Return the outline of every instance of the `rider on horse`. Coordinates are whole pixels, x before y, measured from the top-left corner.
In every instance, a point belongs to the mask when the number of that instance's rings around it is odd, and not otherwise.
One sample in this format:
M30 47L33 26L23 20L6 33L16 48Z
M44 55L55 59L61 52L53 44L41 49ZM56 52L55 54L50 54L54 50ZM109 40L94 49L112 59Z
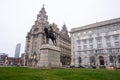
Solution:
M56 36L55 36L53 31L52 26L50 26L50 30L47 30L49 29L45 27L44 29L46 37L46 43L50 42L49 41L49 37L52 41L54 45L56 42Z

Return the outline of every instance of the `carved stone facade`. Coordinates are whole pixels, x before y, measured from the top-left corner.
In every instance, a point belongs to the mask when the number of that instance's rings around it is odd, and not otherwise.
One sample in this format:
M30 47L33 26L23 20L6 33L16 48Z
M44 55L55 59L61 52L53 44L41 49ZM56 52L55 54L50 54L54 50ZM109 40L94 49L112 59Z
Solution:
M81 66L86 67L94 67L99 68L103 67L110 68L108 67L120 68L120 18L116 18L118 19L113 19L105 21L92 24L84 26L77 28L75 28L71 29L71 61L71 65L77 67Z
M59 31L59 29L55 23L51 24L49 24L48 19L48 17L45 10L44 6L43 6L40 11L38 15L37 16L37 21L36 19L35 23L30 30L27 35L26 38L25 54L24 59L24 65L31 66L36 66L39 60L40 60L40 56L41 52L40 49L43 43L44 45L45 43L46 39L45 41L44 29L46 26L49 30L49 26L52 26L52 28L57 38L57 47L58 45L61 50L60 52L61 54L61 61L63 65L70 65L71 61L71 44L70 37L69 37L66 25L64 24L61 31ZM53 45L52 41L50 40L49 39L49 44L52 45Z

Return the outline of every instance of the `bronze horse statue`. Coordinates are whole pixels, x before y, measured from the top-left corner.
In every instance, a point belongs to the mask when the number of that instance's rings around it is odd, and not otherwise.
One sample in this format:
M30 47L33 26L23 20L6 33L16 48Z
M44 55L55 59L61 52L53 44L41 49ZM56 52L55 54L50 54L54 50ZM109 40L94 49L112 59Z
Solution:
M44 28L44 30L46 38L46 42L48 45L49 41L49 37L50 38L55 46L56 42L56 37L53 31L52 26L50 26L50 30L49 31L47 27Z

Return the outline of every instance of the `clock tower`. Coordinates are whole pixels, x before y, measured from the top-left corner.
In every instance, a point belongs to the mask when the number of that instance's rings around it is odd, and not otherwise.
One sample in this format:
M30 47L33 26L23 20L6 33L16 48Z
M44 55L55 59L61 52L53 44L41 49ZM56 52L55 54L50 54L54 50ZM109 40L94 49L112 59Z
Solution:
M48 15L47 17L46 12L44 6L44 4L43 6L39 12L39 14L37 16L37 20L40 24L44 24L48 23Z

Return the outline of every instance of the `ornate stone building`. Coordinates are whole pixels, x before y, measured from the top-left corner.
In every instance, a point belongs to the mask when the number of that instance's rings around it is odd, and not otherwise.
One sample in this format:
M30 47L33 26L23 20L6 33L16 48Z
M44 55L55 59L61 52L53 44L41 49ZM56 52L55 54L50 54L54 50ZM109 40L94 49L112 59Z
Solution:
M62 65L70 65L71 61L71 44L70 37L69 37L67 28L65 24L63 26L61 31L59 31L59 29L55 23L51 24L49 24L48 19L48 17L45 10L44 6L43 6L40 11L38 15L37 16L37 20L36 20L34 25L32 27L28 33L26 37L26 44L25 48L24 61L24 65L31 66L36 66L39 60L41 51L40 52L41 45L45 43L46 39L45 41L44 28L45 27L47 27L49 29L50 26L52 26L54 32L57 38L57 47L58 45L61 51L61 61ZM49 40L49 44L53 45L51 40Z
M118 19L113 19L96 23L80 27L71 29L71 61L71 65L77 67L81 66L86 67L94 67L98 68L103 67L109 68L110 67L120 68L120 18L116 18Z

